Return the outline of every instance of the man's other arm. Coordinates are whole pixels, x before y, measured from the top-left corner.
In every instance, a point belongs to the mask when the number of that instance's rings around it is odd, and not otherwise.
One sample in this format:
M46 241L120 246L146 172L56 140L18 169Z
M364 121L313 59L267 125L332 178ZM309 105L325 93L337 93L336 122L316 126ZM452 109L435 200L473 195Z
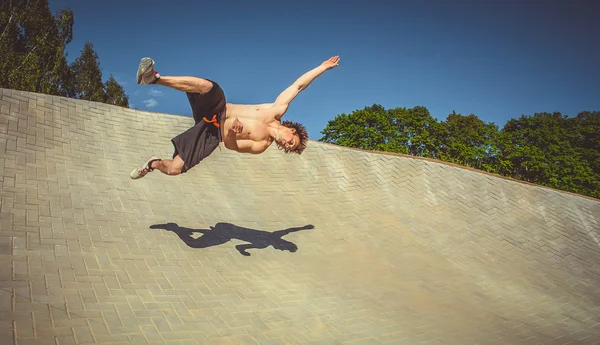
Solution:
M307 88L312 82L316 78L326 71L333 68L333 67L338 66L339 60L339 56L335 56L327 60L317 67L305 73L300 77L292 84L281 93L277 98L274 103L275 106L279 106L287 108L292 101L299 93Z

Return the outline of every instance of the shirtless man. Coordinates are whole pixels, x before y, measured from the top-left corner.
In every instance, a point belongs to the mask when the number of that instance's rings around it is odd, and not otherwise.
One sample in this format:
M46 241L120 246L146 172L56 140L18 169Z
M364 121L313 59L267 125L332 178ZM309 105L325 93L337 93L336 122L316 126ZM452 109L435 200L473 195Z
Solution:
M281 119L286 112L292 100L316 78L326 71L339 65L339 56L334 56L304 74L278 96L273 103L248 105L226 103L224 92L216 82L198 77L184 76L161 76L154 68L154 61L150 58L142 58L137 73L137 84L153 84L162 85L186 92L192 109L195 125L184 132L171 139L174 146L174 152L171 160L163 160L156 156L152 156L141 166L133 170L129 176L133 179L137 179L156 169L167 175L178 175L186 172L212 153L223 141L225 148L242 153L258 154L264 152L273 142L287 153L301 154L305 148L308 138L306 130L301 124Z

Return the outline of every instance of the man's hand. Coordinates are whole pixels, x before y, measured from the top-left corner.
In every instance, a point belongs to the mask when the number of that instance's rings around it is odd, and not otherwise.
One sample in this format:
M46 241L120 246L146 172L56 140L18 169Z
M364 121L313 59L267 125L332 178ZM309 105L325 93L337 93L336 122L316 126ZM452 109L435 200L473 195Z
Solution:
M334 56L327 60L322 63L322 66L326 68L326 70L332 69L333 68L339 65L339 60L340 60L339 56Z
M236 133L241 133L243 130L243 124L236 118L233 123L231 129L231 130Z

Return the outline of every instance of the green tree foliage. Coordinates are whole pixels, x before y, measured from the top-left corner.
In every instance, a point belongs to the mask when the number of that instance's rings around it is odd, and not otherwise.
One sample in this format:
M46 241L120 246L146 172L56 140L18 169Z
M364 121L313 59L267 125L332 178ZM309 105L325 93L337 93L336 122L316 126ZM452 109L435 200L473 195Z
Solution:
M400 146L402 153L418 156L435 158L437 153L437 148L434 143L435 134L438 130L439 124L437 120L431 116L429 110L422 106L417 106L412 108L396 108L388 110L393 126L396 130L395 141L396 145Z
M499 136L498 144L502 153L500 160L500 173L514 178L555 188L580 193L591 193L586 187L593 183L593 171L587 162L583 160L578 148L571 144L576 144L580 136L578 132L579 124L577 120L570 119L559 112L553 113L537 113L532 116L522 116L518 119L512 119L506 123Z
M357 110L350 114L340 114L322 131L323 137L321 140L343 146L368 150L375 150L393 152L401 152L401 146L395 143L395 135L396 131L390 118L390 114L380 105L372 105L361 110Z
M578 152L583 160L585 160L594 171L595 175L600 175L600 111L591 112L586 111L578 114L572 121L576 123L573 126L575 133L578 133L573 138L572 146L576 147Z
M87 41L85 43L80 56L76 58L71 67L74 75L74 84L76 92L76 97L81 99L98 102L103 102L106 98L100 65L97 54L95 51L91 42Z
M360 110L355 111L350 114L342 114L335 117L321 133L323 134L321 141L354 148L418 155L431 157L434 153L434 146L431 139L437 123L425 107L405 108L398 108L386 110L381 105L375 104Z
M52 16L48 7L48 2L44 0L13 0L3 2L0 17L3 32L1 44L3 57L7 56L7 60L2 62L3 77L1 81L3 87L7 87L24 90L64 96L69 96L69 90L65 88L62 82L68 66L65 54L66 46L72 39L72 28L74 21L73 12L67 8L58 12L56 16Z
M540 113L509 120L501 130L493 123L486 123L473 114L466 116L454 112L448 115L445 121L437 122L424 107L384 109L379 104L349 113L339 115L329 122L323 131L321 141L356 148L408 154L423 157L429 157L461 165L496 173L513 178L567 191L600 198L600 112L584 112L570 118L559 113Z
M129 107L128 98L124 91L122 87L114 78L112 74L111 74L106 82L104 86L106 98L104 102L109 104L126 107Z
M90 42L82 51L82 55L71 67L68 63L66 48L73 38L74 12L68 8L60 9L54 16L50 11L47 0L1 0L0 5L0 87L68 97L80 97L101 102L107 99L106 95L100 95L105 90L101 80L101 73L93 74L92 67L95 63L99 69L99 64ZM123 95L112 95L116 99L122 99L127 97ZM100 75L100 90L95 86ZM95 83L87 83L83 81L86 77ZM79 72L83 70L83 77Z
M24 35L19 27L19 23L24 15L26 5L22 2L18 2L14 4L8 1L0 1L0 87L7 87L10 85L11 73L14 68L20 64L21 57L26 50L26 44Z
M572 145L576 150L580 159L588 165L593 173L590 175L585 175L585 180L582 184L583 189L580 193L600 198L600 111L589 112L589 110L578 114L572 121L575 122L574 127L574 141Z
M439 159L461 165L491 172L496 172L496 166L498 151L496 140L498 133L498 127L492 123L486 123L473 114L466 116L457 113L453 111L453 113L448 115L445 122L441 122L435 139L437 146Z

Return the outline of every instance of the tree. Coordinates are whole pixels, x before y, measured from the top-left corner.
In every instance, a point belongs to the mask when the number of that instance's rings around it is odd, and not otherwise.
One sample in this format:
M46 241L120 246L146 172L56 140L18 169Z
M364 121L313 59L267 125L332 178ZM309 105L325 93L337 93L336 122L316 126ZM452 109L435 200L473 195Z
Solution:
M343 146L369 150L373 150L408 154L429 157L434 156L435 148L431 139L437 121L430 116L428 110L423 107L416 107L411 109L401 108L386 110L381 105L375 104L360 110L356 110L349 114L340 114L330 121L322 132L323 136L318 140Z
M584 173L580 175L580 182L579 186L581 189L580 193L600 198L600 111L585 111L580 113L575 117L569 119L570 124L569 128L572 133L571 137L571 145L576 151L582 165L586 165L592 173Z
M445 161L491 172L496 172L498 148L495 142L498 134L498 127L492 123L486 123L473 114L466 116L457 113L453 111L453 113L447 116L446 121L442 121L435 135L436 146L438 147L438 158Z
M554 188L589 195L590 191L588 186L594 185L594 171L582 157L581 150L571 145L578 142L580 136L577 132L577 122L570 120L558 112L553 113L536 113L532 116L522 116L518 119L512 119L506 123L498 137L498 146L500 150L499 169L500 173L514 178Z
M396 108L388 110L392 124L395 129L394 138L395 145L401 147L401 152L414 156L436 158L438 154L438 148L434 141L435 134L438 130L439 124L437 120L431 116L429 110L423 106L417 106L412 108Z
M390 120L389 115L381 105L375 104L360 110L356 110L349 114L340 114L336 116L334 120L330 121L325 129L321 132L323 135L320 141L331 143L347 147L357 148L367 150L373 150L393 152L400 152L400 148L393 140L395 130Z
M74 22L73 12L68 9L60 10L54 18L50 12L47 0L14 0L10 1L3 1L0 6L0 29L3 33L0 37L0 85L4 87L56 95L69 96L69 90L65 88L64 78L66 69L68 69L65 53L66 47L72 38L72 29Z
M71 66L74 77L74 82L75 94L77 98L97 102L104 102L106 97L99 60L91 42L86 41L81 51L81 55L77 58L75 60Z
M123 88L114 78L112 74L111 74L106 82L104 86L106 98L104 102L109 104L126 107L129 107L128 97L125 93Z
M10 80L11 73L18 65L20 57L26 50L26 44L22 30L18 27L25 10L25 3L21 1L14 4L8 1L0 1L0 87L11 88Z
M113 79L103 85L99 61L91 43L87 42L82 50L81 55L70 67L68 63L66 48L73 38L74 13L68 8L61 9L53 16L49 8L47 0L1 0L0 5L0 87L103 102L109 99L105 94L105 88L111 90L111 102L124 106L128 104L127 97L118 83Z
M590 166L594 170L595 174L600 175L600 111L584 111L586 112L581 112L574 118L570 119L573 124L572 126L577 134L573 137L574 139L572 145L577 148L578 152L581 156Z
M56 23L58 30L59 42L63 43L57 51L55 55L56 61L52 69L52 73L56 76L53 81L59 89L56 93L50 90L45 93L56 94L67 97L75 97L75 93L73 75L72 71L67 61L68 54L66 51L66 47L71 41L73 37L74 13L69 9L58 10ZM43 88L40 92L44 92Z

